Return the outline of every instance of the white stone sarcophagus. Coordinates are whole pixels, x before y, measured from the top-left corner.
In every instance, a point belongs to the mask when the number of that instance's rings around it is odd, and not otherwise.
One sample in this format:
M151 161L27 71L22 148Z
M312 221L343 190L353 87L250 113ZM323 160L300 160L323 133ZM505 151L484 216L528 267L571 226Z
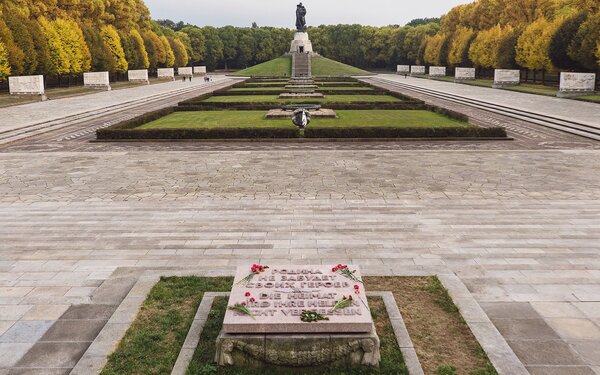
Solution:
M397 73L400 74L406 74L410 73L410 65L397 65Z
M189 77L193 76L193 68L191 67L179 67L178 70L178 75L181 76Z
M129 70L128 73L128 80L131 82L142 83L149 84L149 79L148 70L146 69L143 69L139 70Z
M194 66L193 69L193 73L199 75L206 75L207 73L207 67L205 66Z
M494 75L494 81L493 88L500 88L506 86L514 86L520 84L520 70L496 69L495 68Z
M432 77L446 76L446 67L436 66L431 66L429 69L429 76Z
M17 76L9 77L9 89L10 95L41 95L43 100L45 98L44 77L41 75L36 75L32 76Z
M84 86L96 89L110 91L111 89L109 77L109 72L107 71L105 72L90 72L84 73Z
M467 80L474 80L476 77L476 72L475 68L471 68L457 67L455 70L455 79L456 81Z
M161 79L175 80L175 73L174 68L161 68L157 69L157 76L160 80Z
M592 73L583 73L561 72L560 79L560 90L557 95L559 97L570 97L594 94L595 90L596 74Z
M426 67L424 66L413 66L415 65L411 66L410 71L411 75L425 75L426 73Z

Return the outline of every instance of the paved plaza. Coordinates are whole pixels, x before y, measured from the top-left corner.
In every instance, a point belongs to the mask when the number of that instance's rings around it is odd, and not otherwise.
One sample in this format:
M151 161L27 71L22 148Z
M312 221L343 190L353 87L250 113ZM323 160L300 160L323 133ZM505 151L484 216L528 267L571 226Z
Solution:
M322 144L126 143L90 143L94 132L85 132L102 124L106 119L82 123L0 147L0 374L68 373L139 276L146 269L204 269L217 272L233 271L237 264L358 263L368 276L426 272L457 273L531 374L600 374L600 147L596 141L477 111L468 113L484 123L488 118L506 124L514 141L486 142L415 142ZM600 116L598 105L590 108L592 121ZM12 112L0 108L1 119ZM467 87L475 96L480 88Z

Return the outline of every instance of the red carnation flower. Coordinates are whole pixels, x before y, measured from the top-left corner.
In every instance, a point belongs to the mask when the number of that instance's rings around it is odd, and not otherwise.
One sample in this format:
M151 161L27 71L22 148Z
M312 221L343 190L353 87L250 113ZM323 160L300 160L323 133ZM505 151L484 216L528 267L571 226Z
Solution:
M246 292L245 295L247 297L248 297L252 294L250 292Z
M249 302L250 301L251 302L255 302L255 298L250 298Z

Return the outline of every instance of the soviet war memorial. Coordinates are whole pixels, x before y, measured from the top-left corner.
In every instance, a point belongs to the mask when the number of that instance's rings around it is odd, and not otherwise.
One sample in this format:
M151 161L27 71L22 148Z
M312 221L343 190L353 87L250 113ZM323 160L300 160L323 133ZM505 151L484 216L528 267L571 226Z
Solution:
M0 374L216 374L600 375L600 2L593 0L460 0L407 3L383 1L274 2L162 0L97 1L3 0L0 4Z

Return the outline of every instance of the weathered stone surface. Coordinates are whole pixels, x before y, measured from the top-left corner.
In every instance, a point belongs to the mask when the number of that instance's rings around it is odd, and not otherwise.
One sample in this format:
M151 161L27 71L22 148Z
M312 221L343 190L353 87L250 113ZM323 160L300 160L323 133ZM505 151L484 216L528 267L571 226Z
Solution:
M178 75L183 76L193 76L193 68L191 67L179 67L178 70Z
M520 84L520 70L495 69L494 76L494 87L500 87L505 86L516 85Z
M293 40L291 44L290 53L314 53L312 43L309 38L308 32L296 32Z
M285 88L288 89L317 89L318 87L318 85L305 84L294 84L290 85L286 85Z
M175 73L174 68L159 68L157 71L157 77L163 79L169 79L174 80L175 78Z
M595 90L595 86L596 74L592 73L583 73L561 72L560 77L560 90L558 94L559 97L577 96L587 94L593 94Z
M429 69L429 75L432 76L445 76L446 74L446 67L438 66L431 66Z
M194 66L193 69L193 73L196 74L204 75L207 74L207 67L205 66Z
M217 340L216 362L221 366L250 367L262 367L266 365L272 365L300 369L321 366L351 365L356 366L378 366L380 361L380 342L373 325L370 332L350 334L263 334L259 335L241 334L229 334L221 332Z
M410 69L410 73L414 75L425 75L426 71L426 67L424 66L411 66Z
M147 69L143 69L139 70L129 70L128 73L128 80L131 82L142 82L147 83L149 82L148 71Z
M229 306L244 304L253 313L252 317L233 310L227 310L222 328L225 333L297 333L370 332L373 322L368 308L363 284L344 276L339 271L333 272L333 266L318 265L314 266L296 265L279 266L275 265L249 279L250 266L241 266L237 268L235 280L229 300ZM300 321L303 310L314 311L330 319L309 323ZM344 297L352 296L353 300L351 305L343 309L333 310L334 305ZM354 276L360 280L360 271L357 266L349 265L348 269L354 271ZM360 293L355 293L356 284Z
M37 75L33 76L19 76L9 77L9 90L11 95L42 95L45 93L44 84L44 77L41 75Z
M308 110L312 118L336 118L337 116L336 112L331 109L324 109L322 108L318 110ZM265 118L269 119L272 118L292 118L293 111L286 111L282 109L273 109L266 114Z
M476 72L475 68L467 68L459 67L455 69L455 79L458 80L470 80L475 79Z
M410 73L410 65L397 65L397 73L403 74L404 73Z
M109 78L109 72L90 72L84 73L84 86L93 88L102 89L109 91L111 90Z

